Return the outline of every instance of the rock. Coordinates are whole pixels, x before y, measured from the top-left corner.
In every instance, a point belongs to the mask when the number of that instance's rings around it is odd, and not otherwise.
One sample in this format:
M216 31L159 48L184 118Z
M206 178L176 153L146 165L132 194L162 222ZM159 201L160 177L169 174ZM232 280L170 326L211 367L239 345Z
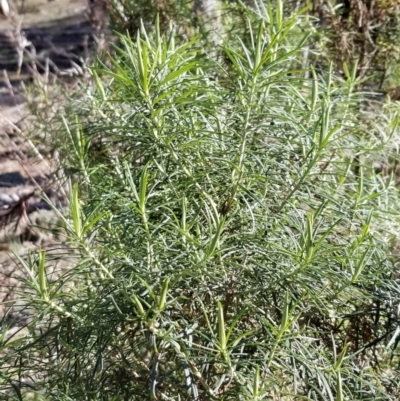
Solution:
M13 193L9 195L13 200L13 204L15 202L17 202L21 199L20 198L16 193Z
M7 0L0 0L0 14L7 18L9 16L10 10Z
M11 195L7 194L0 194L0 204L4 205L8 205L14 203L15 203L15 201Z

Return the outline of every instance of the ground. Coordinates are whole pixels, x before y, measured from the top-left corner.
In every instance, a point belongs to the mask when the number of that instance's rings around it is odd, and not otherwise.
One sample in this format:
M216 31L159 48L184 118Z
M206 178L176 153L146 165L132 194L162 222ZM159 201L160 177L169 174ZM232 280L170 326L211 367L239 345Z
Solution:
M0 322L7 313L7 321L14 317L23 322L30 313L26 306L15 303L21 290L26 291L18 277L27 274L17 260L16 254L25 259L39 247L48 251L47 273L50 280L58 277L73 265L73 260L69 257L59 257L61 253L71 256L69 249L65 243L54 206L61 211L68 207L67 189L59 169L55 169L56 164L37 140L41 133L33 133L36 140L31 139L35 119L26 101L25 88L34 73L50 73L69 76L79 73L79 64L82 60L82 54L91 49L89 36L93 33L93 27L89 20L88 6L85 0L27 0L22 2L9 2L13 14L6 19L0 19L0 70L4 71L0 76ZM19 54L23 54L21 60L21 72L18 71Z

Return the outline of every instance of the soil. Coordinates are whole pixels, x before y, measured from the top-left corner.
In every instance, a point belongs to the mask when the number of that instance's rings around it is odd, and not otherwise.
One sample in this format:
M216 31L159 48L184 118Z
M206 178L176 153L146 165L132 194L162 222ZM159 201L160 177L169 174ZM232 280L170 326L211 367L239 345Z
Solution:
M47 251L46 271L50 281L55 280L67 271L74 263L71 251L65 242L60 225L59 212L68 207L68 193L56 164L43 151L43 146L35 146L30 139L35 120L26 101L24 89L33 76L42 73L68 77L79 74L79 67L94 48L95 38L103 33L94 27L89 17L94 15L85 0L23 0L9 5L12 11L8 18L0 17L0 87L0 335L4 324L14 322L25 322L32 311L19 300L18 293L28 290L22 283L21 277L27 277L27 272L18 259L27 260L39 248Z

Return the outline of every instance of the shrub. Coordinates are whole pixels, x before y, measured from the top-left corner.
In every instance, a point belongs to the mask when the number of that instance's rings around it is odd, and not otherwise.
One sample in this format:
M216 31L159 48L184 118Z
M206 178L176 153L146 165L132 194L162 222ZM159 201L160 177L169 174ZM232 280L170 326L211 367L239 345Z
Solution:
M303 71L298 72L298 55L307 37L300 35L302 19L297 16L283 18L280 2L275 9L263 7L248 15L251 36L248 45L239 39L221 45L227 62L217 62L203 54L197 40L175 44L173 31L151 35L143 31L136 40L124 35L110 68L98 66L92 70L96 87L75 105L77 123L66 122L64 163L79 174L81 191L76 184L71 191L71 215L64 221L70 242L81 261L65 276L53 284L46 280L44 252L26 266L35 295L30 300L36 312L28 337L9 343L4 339L3 382L19 394L26 378L31 376L30 389L51 400L142 400L146 399L243 400L279 399L332 400L398 400L399 390L395 376L397 337L396 301L400 291L394 260L389 257L390 241L396 242L398 225L398 195L390 176L376 170L376 161L388 159L386 152L398 134L394 107L374 121L363 119L361 94L357 94L356 67L345 67L346 79L335 78L331 71L305 80Z

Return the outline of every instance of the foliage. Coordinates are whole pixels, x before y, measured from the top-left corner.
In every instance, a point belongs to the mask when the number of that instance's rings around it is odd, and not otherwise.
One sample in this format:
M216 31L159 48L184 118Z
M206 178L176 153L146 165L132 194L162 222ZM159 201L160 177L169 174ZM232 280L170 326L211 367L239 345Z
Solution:
M316 28L318 32L315 44L326 57L335 61L338 71L344 62L352 62L357 59L358 63L357 75L361 78L369 77L369 84L374 83L380 89L394 94L397 99L396 91L400 85L400 66L399 59L400 55L398 44L400 40L400 10L398 2L391 0L380 0L376 1L362 0L338 0L331 2L323 0L314 1L311 13L317 17ZM320 63L321 59L315 61Z
M24 265L33 294L24 294L36 311L25 338L2 338L2 383L17 400L26 386L44 399L59 400L214 400L398 400L400 386L394 372L397 366L399 279L394 257L388 257L390 243L397 244L398 220L398 193L391 176L376 168L377 161L385 163L398 136L398 104L372 120L363 114L363 97L358 91L357 65L344 65L345 79L335 77L331 69L320 75L311 69L310 79L298 68L307 38L301 16L283 17L283 5L274 8L260 4L256 11L247 13L249 40L224 41L221 47L225 59L218 61L204 53L198 39L178 41L171 30L162 35L157 28L152 36L143 29L137 40L124 35L109 68L101 64L92 69L96 89L88 87L84 99L75 103L76 122L64 117L62 161L79 175L81 184L71 187L70 216L64 220L70 243L80 262L65 276L53 283L46 279L46 254L41 252Z
M303 65L313 64L316 69L325 70L330 61L334 61L334 70L343 75L343 61L352 64L357 61L358 65L357 76L361 78L368 78L368 84L387 93L394 99L398 99L400 89L400 56L398 43L400 42L400 9L397 0L334 0L295 1L291 0L284 2L284 14L302 11L313 28L311 29L313 38L305 49ZM122 33L128 31L134 36L139 28L141 18L146 28L152 27L157 12L162 22L162 27L167 28L170 23L176 24L178 33L184 37L192 36L194 32L200 32L206 40L202 45L206 47L216 41L212 33L214 29L227 40L231 40L233 34L240 33L242 40L246 41L248 37L246 18L249 7L255 11L260 13L260 1L244 0L195 0L191 1L171 0L132 1L124 0L104 0L113 28Z
M187 21L191 11L190 2L179 0L167 0L163 1L155 0L105 0L105 4L108 16L110 17L111 26L115 29L122 33L129 32L133 34L137 32L140 28L141 19L146 27L152 26L156 15L160 15L161 24L164 28L168 27L171 20L176 20Z

